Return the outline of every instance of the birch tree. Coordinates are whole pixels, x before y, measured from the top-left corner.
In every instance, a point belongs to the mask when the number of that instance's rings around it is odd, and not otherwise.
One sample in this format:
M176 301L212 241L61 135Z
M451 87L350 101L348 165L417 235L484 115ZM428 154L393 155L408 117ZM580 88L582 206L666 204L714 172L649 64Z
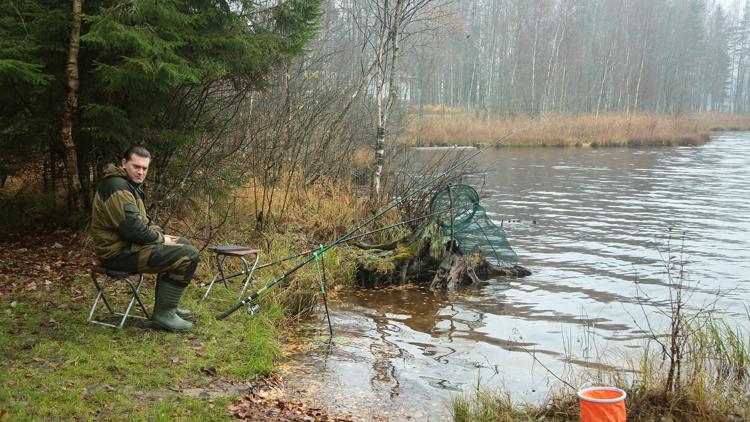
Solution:
M69 211L76 210L83 208L84 196L78 171L78 164L76 144L73 138L73 123L74 115L77 111L79 82L78 61L80 39L82 0L72 0L72 20L68 59L66 70L67 92L63 109L61 135L64 152L65 176Z
M374 86L375 120L374 165L371 178L371 192L375 197L381 194L381 181L384 163L384 156L389 114L401 95L399 75L400 53L401 43L410 38L415 34L425 31L438 21L439 11L441 2L437 0L367 0L376 19L374 28L377 35L374 41L374 69L373 82ZM431 8L433 13L432 19L428 19L425 15ZM421 26L417 27L418 22Z

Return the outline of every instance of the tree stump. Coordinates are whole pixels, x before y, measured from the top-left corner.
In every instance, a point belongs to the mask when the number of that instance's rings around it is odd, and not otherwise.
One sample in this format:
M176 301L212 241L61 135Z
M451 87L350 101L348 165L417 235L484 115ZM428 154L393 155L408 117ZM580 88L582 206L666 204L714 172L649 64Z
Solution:
M438 222L433 220L398 240L383 245L355 244L360 249L355 255L358 282L365 287L376 287L407 282L418 283L430 283L430 288L434 290L454 289L480 282L483 279L497 276L524 277L531 274L530 270L518 265L507 267L495 267L479 254L463 255L453 241L444 236Z

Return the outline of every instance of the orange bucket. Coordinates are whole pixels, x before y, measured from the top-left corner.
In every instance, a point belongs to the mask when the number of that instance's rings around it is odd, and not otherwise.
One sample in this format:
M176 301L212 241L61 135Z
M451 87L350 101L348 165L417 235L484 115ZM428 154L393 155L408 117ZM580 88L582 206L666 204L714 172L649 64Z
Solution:
M626 408L625 406L626 392L618 388L612 387L591 387L578 390L577 395L580 401L580 418L581 422L626 422Z

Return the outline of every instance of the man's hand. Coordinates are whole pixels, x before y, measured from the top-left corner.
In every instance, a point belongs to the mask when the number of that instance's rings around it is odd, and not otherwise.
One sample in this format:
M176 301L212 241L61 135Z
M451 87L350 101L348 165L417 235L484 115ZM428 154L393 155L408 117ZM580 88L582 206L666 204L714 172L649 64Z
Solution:
M165 234L164 237L164 245L176 245L177 243L176 244L177 237Z

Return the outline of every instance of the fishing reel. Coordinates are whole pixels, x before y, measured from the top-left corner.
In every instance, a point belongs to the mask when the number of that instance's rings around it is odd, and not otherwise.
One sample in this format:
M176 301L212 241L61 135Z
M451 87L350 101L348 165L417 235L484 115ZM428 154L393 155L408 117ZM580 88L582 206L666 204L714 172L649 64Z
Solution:
M258 304L251 304L253 305L249 305L246 310L247 314L251 317L260 312L260 305Z

